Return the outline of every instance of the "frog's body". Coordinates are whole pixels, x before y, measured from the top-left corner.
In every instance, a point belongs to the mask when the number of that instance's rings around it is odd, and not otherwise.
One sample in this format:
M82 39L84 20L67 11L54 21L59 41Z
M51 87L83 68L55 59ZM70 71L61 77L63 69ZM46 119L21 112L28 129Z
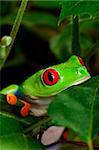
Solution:
M11 85L1 91L0 93L5 94L13 93L14 94L21 99L25 99L27 101L32 101L33 103L32 111L34 111L34 115L36 115L37 111L39 107L44 110L48 104L49 104L50 100L47 100L47 98L57 94L58 93L66 89L71 86L79 84L89 79L90 77L90 75L87 70L85 66L83 66L77 56L73 55L67 62L50 67L46 69L43 69L39 71L24 81L20 86L16 85ZM44 111L43 111L44 113L46 112ZM35 112L36 110L36 113Z

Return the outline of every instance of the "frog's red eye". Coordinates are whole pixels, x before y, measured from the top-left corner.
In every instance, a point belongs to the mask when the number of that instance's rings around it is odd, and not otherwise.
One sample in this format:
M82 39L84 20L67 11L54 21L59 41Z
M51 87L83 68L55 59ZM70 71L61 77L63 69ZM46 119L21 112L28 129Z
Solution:
M53 85L57 83L59 78L59 75L57 71L53 69L48 69L43 73L43 77L42 78L44 83L48 85Z
M82 58L78 56L78 61L79 59L80 64L84 66L85 64Z

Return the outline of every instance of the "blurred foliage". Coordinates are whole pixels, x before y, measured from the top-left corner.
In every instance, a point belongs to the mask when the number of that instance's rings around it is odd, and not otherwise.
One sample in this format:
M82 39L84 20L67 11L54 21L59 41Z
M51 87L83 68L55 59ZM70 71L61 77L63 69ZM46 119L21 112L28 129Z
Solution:
M44 8L51 9L60 8L60 5L59 0L55 1L46 0L48 1L42 0L34 0L32 1L33 5L34 5L40 8Z
M61 16L63 12L65 16L70 14L69 12L74 13L71 11L72 7L76 1L73 3L68 2L65 4L70 6L64 11L64 7L62 8L61 15L60 11L62 3L61 1L39 1L33 0L28 2L28 5L22 21L22 23L12 50L3 70L2 71L3 76L2 79L2 87L12 82L16 82L20 83L22 78L24 80L26 76L30 75L36 71L42 68L53 64L57 64L59 62L63 62L67 60L72 54L71 43L71 39L72 25L71 18L69 15L58 27L59 14L60 14L60 18L62 21L62 17ZM83 14L82 12L90 11L92 17L93 10L94 12L98 7L98 3L97 6L93 4L94 10L93 8L89 9L89 2L86 7L82 7L82 6L80 2L76 4L75 5L75 9L78 13L82 13L80 19L80 39L81 51L81 55L84 59L90 52L90 50L94 43L98 40L99 40L99 24L98 13L94 14L92 18L88 15ZM0 24L1 28L1 38L4 34L9 35L10 31L15 19L18 8L19 8L20 2L16 1L0 1L2 7L1 8ZM91 73L92 74L98 74L99 72L99 67L97 67L99 64L99 60L96 56L98 55L99 48L97 45L97 52L94 51L94 52L91 57L88 61L88 66ZM22 75L18 75L16 78L16 72L21 72L22 68L24 73L24 79ZM9 81L6 80L7 76L9 76ZM92 59L91 63L89 63L92 57L94 57L94 59ZM28 69L26 71L25 66L26 65ZM80 8L81 6L82 8L80 12L79 12ZM16 71L15 75L14 73L14 69ZM87 5L84 3L83 1L83 5ZM10 71L13 70L13 73ZM17 58L19 58L18 60L17 62ZM6 73L7 71L7 75L6 77ZM87 9L88 6L88 11Z

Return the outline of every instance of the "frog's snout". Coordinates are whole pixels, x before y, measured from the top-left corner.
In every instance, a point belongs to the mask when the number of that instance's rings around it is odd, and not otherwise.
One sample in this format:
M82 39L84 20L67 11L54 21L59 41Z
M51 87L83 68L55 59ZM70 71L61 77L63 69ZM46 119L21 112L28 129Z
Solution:
M89 76L90 78L90 76L89 72L88 72L86 67L84 66L81 67L77 69L77 74L80 76Z

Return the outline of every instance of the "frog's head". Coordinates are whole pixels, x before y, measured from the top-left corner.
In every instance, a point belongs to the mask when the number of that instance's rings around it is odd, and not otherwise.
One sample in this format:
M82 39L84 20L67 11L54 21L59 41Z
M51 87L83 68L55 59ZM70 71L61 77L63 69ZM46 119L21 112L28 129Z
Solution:
M69 59L69 60L64 63L53 66L46 69L41 70L36 73L30 77L26 80L25 81L21 86L23 91L25 95L27 95L31 98L37 97L37 98L41 97L45 97L52 96L69 87L75 85L79 84L89 79L90 78L90 74L88 72L81 59L74 55Z

